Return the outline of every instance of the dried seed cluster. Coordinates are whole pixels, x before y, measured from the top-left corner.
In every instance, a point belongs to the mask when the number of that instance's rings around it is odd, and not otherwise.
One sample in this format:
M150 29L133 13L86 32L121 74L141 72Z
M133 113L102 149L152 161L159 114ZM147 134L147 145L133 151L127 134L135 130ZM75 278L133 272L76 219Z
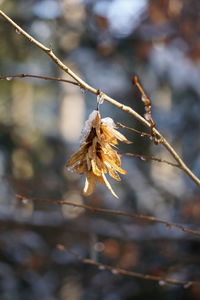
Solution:
M118 173L127 174L127 172L121 168L121 160L115 148L119 140L125 143L131 143L125 137L125 136L118 132L114 123L112 119L110 118L101 119L99 111L95 110L90 114L89 118L86 122L82 139L79 151L72 155L66 166L74 169L77 173L81 174L85 173L86 177L85 186L83 191L84 195L88 195L92 194L97 182L104 184L114 196L118 198L118 197L113 190L105 175L107 173L113 178L118 181L121 180Z

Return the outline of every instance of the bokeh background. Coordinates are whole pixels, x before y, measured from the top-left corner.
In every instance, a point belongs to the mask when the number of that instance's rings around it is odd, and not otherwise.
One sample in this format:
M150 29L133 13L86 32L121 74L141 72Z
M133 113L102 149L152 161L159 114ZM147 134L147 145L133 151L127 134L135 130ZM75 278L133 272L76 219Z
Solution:
M121 183L111 182L114 189L119 196L119 200L114 198L104 186L98 186L94 194L87 198L82 196L83 178L67 170L65 164L72 153L78 149L81 132L84 122L96 106L96 97L73 85L36 79L10 79L9 75L24 73L68 78L41 50L26 40L7 23L0 18L0 74L9 78L0 81L0 257L0 300L31 300L35 299L52 300L111 300L176 299L193 300L200 299L200 287L185 288L125 277L82 264L70 255L56 249L58 243L64 244L82 255L101 262L135 271L185 280L200 280L200 246L199 238L165 226L101 214L89 213L85 210L27 200L21 201L16 199L15 194L61 200L150 215L183 224L198 230L200 223L200 200L198 188L182 171L167 165L131 157L122 157L123 167L130 173L123 177ZM196 0L98 0L0 0L0 6L12 19L37 39L52 49L65 63L90 84L144 115L144 108L137 91L131 84L132 75L138 75L146 91L152 100L152 110L157 127L174 147L194 173L199 175L200 163L199 149L200 111L199 101L200 89L200 2ZM119 145L120 151L155 156L165 159L171 159L163 147L154 145L144 137L123 129L120 131L135 143L131 145ZM129 115L104 102L101 106L102 117L111 117L116 121L140 130L146 130Z

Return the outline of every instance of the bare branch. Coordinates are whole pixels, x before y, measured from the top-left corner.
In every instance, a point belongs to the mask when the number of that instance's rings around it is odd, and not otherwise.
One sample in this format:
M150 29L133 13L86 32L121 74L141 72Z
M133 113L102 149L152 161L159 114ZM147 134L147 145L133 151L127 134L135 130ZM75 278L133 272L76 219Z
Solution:
M139 134L141 135L139 136L144 136L151 137L151 135L145 132L140 131L130 127L126 126L121 123L117 122L117 124L116 125L122 128L124 128L130 130Z
M23 73L23 74L8 75L0 76L0 80L6 79L4 80L9 80L13 78L27 78L25 77L34 78L42 79L46 80L57 81L69 83L74 85L79 86L79 84L78 83L73 81L60 78L50 77L38 75L26 74Z
M137 272L129 271L125 269L114 267L97 262L91 259L84 258L84 257L73 251L64 246L59 244L57 247L59 250L64 251L72 255L82 262L82 263L95 266L100 270L106 270L110 271L114 274L119 275L125 275L131 277L143 279L156 281L161 285L169 284L176 285L180 285L186 288L190 287L193 285L200 285L200 282L194 281L184 281L173 279L167 277L154 275L144 274L139 273Z
M170 144L167 141L157 129L153 128L151 124L130 107L124 105L105 94L104 95L104 100L110 103L123 111L128 113L131 115L146 127L150 129L152 133L156 138L168 151L174 158L180 166L181 169L200 187L200 180L186 165ZM18 31L18 33L22 35L32 43L43 51L63 70L77 82L80 87L91 92L96 95L99 95L99 90L94 88L88 84L77 75L58 58L51 49L45 46L41 43L35 39L25 31L10 18L0 9L0 15L11 25Z
M75 207L83 208L90 211L94 212L105 213L107 214L121 216L133 218L140 220L151 222L164 224L165 225L169 228L175 227L185 232L196 236L200 236L200 232L198 231L192 230L182 225L171 222L152 216L139 215L137 214L120 211L94 207L92 206L74 203L60 200L56 200L41 198L30 197L17 194L16 198L20 200L26 200L26 199L34 201L46 202L50 203L63 205L67 205Z
M156 139L156 137L155 133L153 129L154 129L156 124L152 117L151 106L151 101L147 96L139 81L137 76L134 76L132 81L134 85L138 88L141 94L141 99L145 106L145 112L144 116L147 121L148 121L150 125L150 129L151 135L153 139L153 140L156 144L160 142Z
M130 156L140 158L142 160L151 160L159 162L165 163L174 167L181 168L180 165L176 164L166 160L159 158L151 156L137 154L129 153L120 153L118 154L123 155Z

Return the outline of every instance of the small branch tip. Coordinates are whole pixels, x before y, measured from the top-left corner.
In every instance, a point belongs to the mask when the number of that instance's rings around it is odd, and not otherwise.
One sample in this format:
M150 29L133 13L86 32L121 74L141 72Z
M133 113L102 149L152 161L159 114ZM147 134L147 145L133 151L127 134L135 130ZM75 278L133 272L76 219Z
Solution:
M137 76L133 76L132 81L133 84L136 85L137 85L138 81L138 77Z
M65 249L65 247L63 245L59 244L58 245L57 243L56 248L62 251L66 250Z

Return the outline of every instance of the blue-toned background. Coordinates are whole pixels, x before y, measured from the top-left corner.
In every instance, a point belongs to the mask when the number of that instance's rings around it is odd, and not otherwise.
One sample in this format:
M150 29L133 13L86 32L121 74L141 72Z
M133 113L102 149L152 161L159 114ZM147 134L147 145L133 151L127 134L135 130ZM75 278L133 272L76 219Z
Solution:
M200 289L196 287L188 289L124 277L81 264L73 257L56 249L56 244L60 243L68 246L85 256L112 265L143 273L162 275L182 280L199 280L200 246L199 239L174 229L168 229L164 225L150 224L129 219L91 213L80 209L27 200L22 202L16 199L15 194L44 198L62 200L149 215L184 224L197 230L200 223L200 193L194 183L180 170L164 164L128 157L122 157L122 166L129 172L120 183L109 180L120 199L115 199L104 186L98 186L93 195L87 198L82 196L84 178L67 170L64 165L72 153L78 149L81 132L85 120L96 106L96 97L70 84L27 78L10 79L9 75L23 73L68 78L48 56L13 29L10 25L0 18L0 75L6 75L8 80L0 80L0 290L0 300L31 300L35 299L52 300L115 300L172 299L195 300L200 298ZM144 108L137 90L131 85L132 75L138 75L145 90L152 100L152 111L159 130L168 140L195 174L199 175L200 163L199 149L200 113L199 97L200 93L200 2L183 0L99 0L0 0L0 8L26 31L55 52L58 57L87 82L120 102L130 106L143 115ZM135 143L131 145L119 145L119 151L155 156L170 160L170 156L163 147L154 145L147 139L122 128L122 133ZM146 130L129 115L104 102L101 106L102 117L111 117L117 122L141 130Z

